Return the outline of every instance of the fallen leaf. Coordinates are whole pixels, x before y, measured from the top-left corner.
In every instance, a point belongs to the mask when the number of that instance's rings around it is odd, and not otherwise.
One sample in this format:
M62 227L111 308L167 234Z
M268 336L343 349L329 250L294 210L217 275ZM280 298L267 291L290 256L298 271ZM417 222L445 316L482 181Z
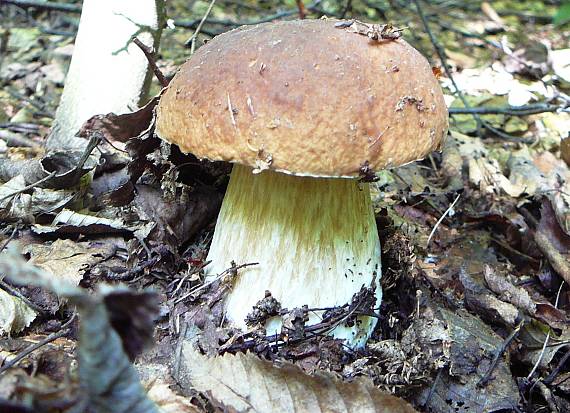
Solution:
M485 280L490 289L503 300L516 306L516 307L524 310L531 315L534 315L536 311L536 305L526 290L521 287L517 287L507 280L507 278L499 274L490 267L491 266L486 265L484 271Z
M208 395L225 409L234 409L240 412L339 412L411 413L415 411L407 402L379 390L368 380L358 379L350 383L343 382L329 373L320 372L312 376L307 375L294 365L284 364L278 367L251 354L227 355L209 358L198 353L189 342L183 342L181 350L181 363L178 380L185 388L193 388Z
M508 409L517 404L519 397L518 390L507 363L504 359L500 359L492 372L490 381L481 389L478 384L480 379L484 377L490 367L494 354L501 345L503 340L488 326L478 318L463 310L453 311L441 308L433 313L436 318L446 326L446 335L450 341L449 354L449 370L445 369L442 373L439 381L432 386L425 387L422 392L418 394L418 402L423 405L428 399L428 395L433 392L426 406L427 411L445 412L454 409L477 412L487 412ZM434 335L428 331L423 333L427 336Z
M87 242L75 242L71 240L63 239L59 239L50 244L34 244L26 246L23 252L30 254L30 263L42 269L53 276L77 286L83 278L83 274L86 269L100 261L110 254L111 250L111 246L95 246Z
M153 383L151 387L148 389L147 394L150 399L154 401L162 413L199 413L203 412L191 403L188 398L181 395L172 390L171 385L167 384L163 380L159 379Z
M106 234L131 232L131 229L119 219L112 219L99 217L75 212L64 208L54 219L51 225L33 225L32 230L38 234Z
M570 84L570 49L563 49L559 50L554 50L550 52L550 57L552 64L552 68L557 77L566 84Z
M9 221L14 220L21 220L25 222L34 222L34 218L32 214L32 199L31 195L21 192L26 186L25 178L21 175L18 175L0 186L0 219Z
M0 335L17 333L29 326L36 317L36 312L30 308L19 298L15 297L0 289Z

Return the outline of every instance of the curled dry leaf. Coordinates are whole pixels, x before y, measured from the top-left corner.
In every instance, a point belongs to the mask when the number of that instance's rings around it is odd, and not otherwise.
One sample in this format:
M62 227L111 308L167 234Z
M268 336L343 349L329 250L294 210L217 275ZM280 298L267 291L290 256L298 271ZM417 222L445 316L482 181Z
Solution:
M496 273L490 266L486 265L484 271L485 280L490 289L503 300L510 303L532 315L536 313L536 305L526 290L520 287L515 286L504 277Z
M64 208L54 219L51 225L36 225L32 227L34 232L40 234L107 234L128 232L132 231L120 219L113 219L103 218L92 215L78 213Z
M554 270L568 283L570 283L570 236L565 232L556 218L556 214L550 202L545 200L542 205L541 212L541 218L538 226L535 232L534 239L539 248L548 260Z
M307 375L298 367L288 364L278 367L251 354L226 354L222 357L208 358L198 353L188 341L181 344L181 364L177 379L184 387L193 388L208 395L214 403L225 409L241 412L306 412L403 413L411 413L416 412L407 402L379 390L368 380L358 379L350 383L342 382L330 373L319 373L312 376Z
M84 123L78 135L84 137L88 137L91 132L95 130L103 134L106 140L116 143L121 142L123 143L132 138L139 135L151 126L154 108L157 104L160 96L160 94L151 99L145 106L131 113L127 113L119 115L113 113L109 113L105 115L95 115Z
M5 334L18 333L28 326L36 317L36 312L27 306L22 300L7 293L4 290L0 289L0 336Z
M32 203L32 198L29 194L21 193L26 186L25 178L21 175L18 175L0 186L0 219L5 220L22 220L25 222L33 222L34 218L33 218L31 209Z
M174 392L169 384L165 383L164 381L158 380L152 384L147 393L149 398L153 400L162 413L199 413L203 410L200 410L195 406L190 403L189 399Z

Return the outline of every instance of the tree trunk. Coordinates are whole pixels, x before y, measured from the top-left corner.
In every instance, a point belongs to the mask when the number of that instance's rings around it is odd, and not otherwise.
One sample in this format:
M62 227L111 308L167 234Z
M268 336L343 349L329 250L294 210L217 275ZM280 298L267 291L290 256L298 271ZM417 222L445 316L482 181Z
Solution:
M147 92L150 79L147 60L141 50L131 41L133 37L137 37L148 47L157 48L164 19L163 0L84 0L81 18L75 43L75 47L60 104L57 110L52 131L46 142L47 149L70 149L84 146L86 141L75 138L77 132L85 121L94 115L113 112L119 114L135 110Z

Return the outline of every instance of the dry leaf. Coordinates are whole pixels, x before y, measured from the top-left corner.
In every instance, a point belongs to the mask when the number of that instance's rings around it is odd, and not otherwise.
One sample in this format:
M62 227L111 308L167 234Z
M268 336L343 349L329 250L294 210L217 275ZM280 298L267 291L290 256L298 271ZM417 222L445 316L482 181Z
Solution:
M554 72L559 79L565 83L570 84L570 49L562 49L560 50L555 50L551 51L550 56L552 63L552 67Z
M15 333L18 333L31 324L31 323L36 317L35 311L30 308L20 299L11 295L0 289L0 335Z
M148 389L147 394L150 399L155 402L155 403L162 413L199 413L202 411L190 403L189 399L176 393L171 389L170 385L164 382L159 379Z
M488 265L485 266L484 274L485 280L490 289L502 299L502 300L512 304L521 309L526 310L529 314L534 315L536 312L536 305L528 293L524 288L515 286L504 277L497 273Z
M33 222L31 207L32 207L32 198L29 194L21 193L26 185L25 179L22 175L18 175L0 186L0 219L5 220L9 219L14 220L20 219L26 222Z
M24 252L31 255L30 263L44 270L51 275L67 281L75 286L79 284L83 277L83 272L87 267L100 261L105 256L109 255L111 247L105 248L100 246L96 247L86 242L76 242L69 240L63 240L59 239L50 244L33 244L24 248Z
M81 214L64 208L54 219L51 225L35 225L32 227L33 231L39 234L47 234L51 233L62 234L86 234L115 233L130 232L130 230L120 219L113 219L103 218L91 215Z
M329 373L319 373L312 376L307 375L298 367L288 364L278 367L251 354L226 354L222 357L206 358L193 349L190 343L186 342L182 344L181 361L181 371L177 379L184 385L208 394L217 402L226 408L232 408L240 412L308 412L403 413L416 412L407 402L379 390L370 381L358 379L350 383L343 382Z
M526 186L516 185L512 183L509 179L502 174L501 169L498 162L495 159L487 158L470 159L468 164L469 166L469 180L475 185L477 185L482 192L499 194L501 191L512 197L518 197L526 191Z

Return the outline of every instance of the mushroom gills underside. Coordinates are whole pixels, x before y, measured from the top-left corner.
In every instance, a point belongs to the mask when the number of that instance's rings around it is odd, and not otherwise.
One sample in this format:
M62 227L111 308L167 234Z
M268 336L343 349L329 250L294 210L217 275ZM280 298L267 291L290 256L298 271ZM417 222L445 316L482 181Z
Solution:
M207 260L212 262L206 269L208 280L212 280L231 266L232 261L238 265L253 263L259 264L240 268L226 299L226 318L239 328L246 329L245 318L259 300L263 299L267 290L280 302L282 308L292 309L306 304L310 308L327 308L346 305L363 286L369 287L375 284L376 308L381 302L380 278L381 274L380 245L368 184L352 179L300 177L269 171L253 175L251 167L234 165L227 190L216 225ZM376 324L376 318L361 315L354 326L339 325L331 332L335 337L346 340L346 344L352 347L363 346ZM273 334L281 330L280 316L266 322L267 334ZM323 311L310 311L308 326L319 322Z

